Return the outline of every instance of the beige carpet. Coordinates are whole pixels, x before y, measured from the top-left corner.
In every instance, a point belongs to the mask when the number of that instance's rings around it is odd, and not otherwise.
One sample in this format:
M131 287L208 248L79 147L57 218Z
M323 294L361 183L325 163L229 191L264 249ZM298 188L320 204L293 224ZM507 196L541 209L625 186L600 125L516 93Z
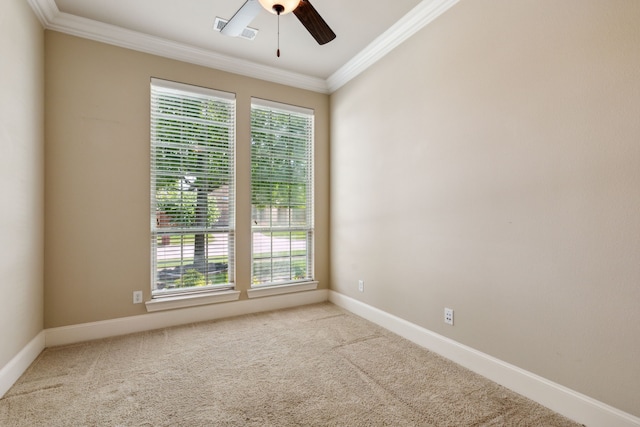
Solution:
M0 401L0 426L383 426L574 426L578 425L516 394L337 307L328 303L166 329L45 350L13 388Z

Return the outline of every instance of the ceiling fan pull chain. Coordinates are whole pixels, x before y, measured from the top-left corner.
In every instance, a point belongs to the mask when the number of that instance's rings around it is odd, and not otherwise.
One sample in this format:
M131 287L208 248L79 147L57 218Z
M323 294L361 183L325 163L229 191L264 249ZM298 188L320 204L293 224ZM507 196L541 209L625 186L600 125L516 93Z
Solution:
M277 12L278 20L278 25L277 44L277 56L279 59L280 55L280 49L279 45L280 35L280 11L278 8Z
M280 17L281 13L285 11L285 7L282 5L277 3L275 4L274 4L272 8L276 13L278 17L278 27L277 32L278 30L277 36L278 40L277 41L277 57L280 57L280 49L279 45L280 35Z

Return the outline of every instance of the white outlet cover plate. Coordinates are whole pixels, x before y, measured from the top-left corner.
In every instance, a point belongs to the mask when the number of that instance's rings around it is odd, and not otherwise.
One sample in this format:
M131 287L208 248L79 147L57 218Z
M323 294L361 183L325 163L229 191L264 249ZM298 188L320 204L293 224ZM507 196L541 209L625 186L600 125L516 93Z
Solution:
M445 308L444 311L444 320L446 324L453 325L454 323L454 313L453 309L447 308Z
M142 291L134 291L133 294L133 303L135 304L139 304L143 302L143 295Z

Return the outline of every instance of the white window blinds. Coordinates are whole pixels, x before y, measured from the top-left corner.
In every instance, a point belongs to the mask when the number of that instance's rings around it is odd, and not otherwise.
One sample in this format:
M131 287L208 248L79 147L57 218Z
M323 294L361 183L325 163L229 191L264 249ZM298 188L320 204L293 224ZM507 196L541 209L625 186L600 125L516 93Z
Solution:
M272 285L313 280L313 146L314 118L312 110L256 99L252 99L251 126L251 175L252 219L252 278L254 286Z
M151 213L152 289L154 297L178 293L228 288L233 286L234 223L234 155L235 133L235 95L156 79L152 79L151 86Z

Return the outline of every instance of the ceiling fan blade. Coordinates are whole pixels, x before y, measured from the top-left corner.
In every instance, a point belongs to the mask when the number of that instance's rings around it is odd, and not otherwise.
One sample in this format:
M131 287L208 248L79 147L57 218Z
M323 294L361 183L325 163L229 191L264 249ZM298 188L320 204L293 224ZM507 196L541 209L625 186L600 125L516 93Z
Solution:
M243 5L233 16L222 29L221 33L232 37L239 36L242 32L253 20L260 12L263 9L258 0L247 0Z
M303 25L320 45L325 44L335 39L336 35L308 0L301 0L298 6L293 12Z

